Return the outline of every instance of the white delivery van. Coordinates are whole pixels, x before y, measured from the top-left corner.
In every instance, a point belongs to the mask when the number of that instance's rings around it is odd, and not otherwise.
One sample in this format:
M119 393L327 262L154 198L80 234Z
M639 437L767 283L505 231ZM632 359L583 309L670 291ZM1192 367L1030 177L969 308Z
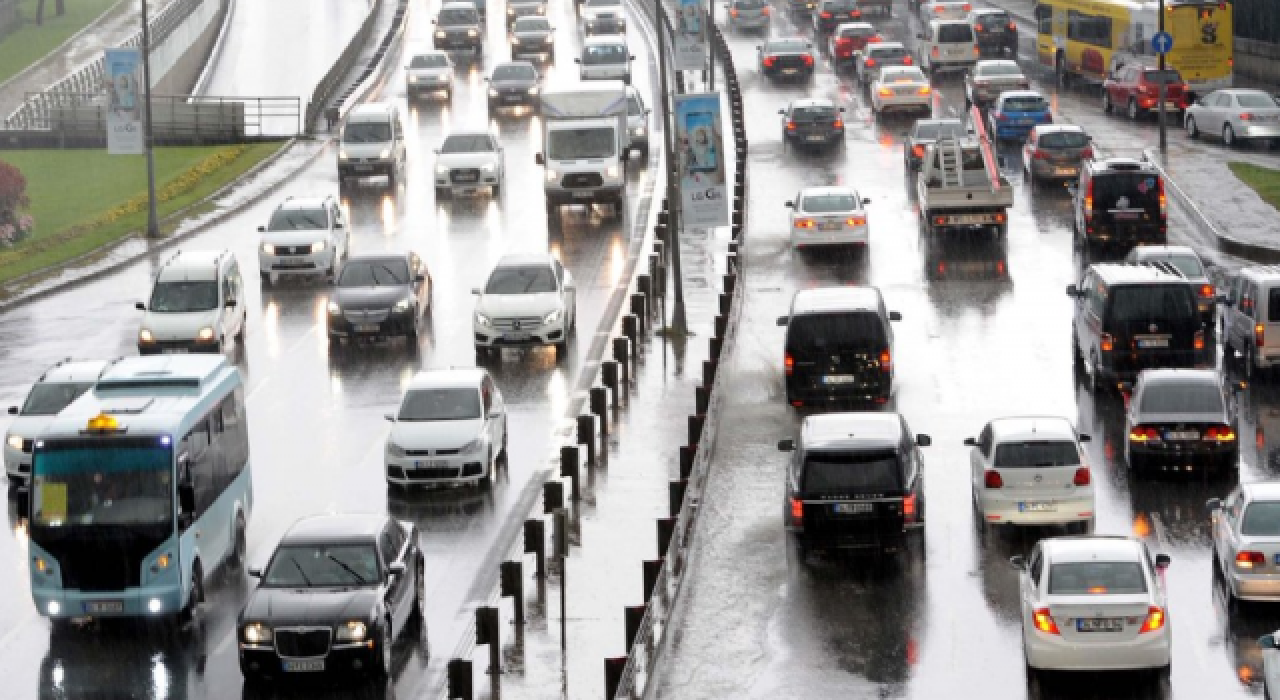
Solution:
M628 130L628 99L625 85L619 81L594 81L557 88L545 89L541 96L542 139L543 151L536 156L537 163L545 168L544 187L549 223L556 223L558 207L569 204L600 204L613 206L615 215L621 218L625 202L626 166L630 145Z

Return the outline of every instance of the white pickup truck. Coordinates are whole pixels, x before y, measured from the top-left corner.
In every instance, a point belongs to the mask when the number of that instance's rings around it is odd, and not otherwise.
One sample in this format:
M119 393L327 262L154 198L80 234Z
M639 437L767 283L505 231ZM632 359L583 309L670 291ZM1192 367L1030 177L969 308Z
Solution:
M1008 222L1007 210L1013 205L1013 190L1008 180L999 172L995 163L990 164L996 169L994 176L987 163L995 158L990 151L984 154L981 141L973 138L938 140L926 148L917 182L917 198L922 223L930 234L941 234L947 231L985 229L999 236L1006 235Z

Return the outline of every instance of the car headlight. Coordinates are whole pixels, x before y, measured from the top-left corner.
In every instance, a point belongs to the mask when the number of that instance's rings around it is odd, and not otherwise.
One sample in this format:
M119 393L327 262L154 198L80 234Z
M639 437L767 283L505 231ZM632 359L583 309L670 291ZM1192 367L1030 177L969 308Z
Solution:
M251 644L269 644L272 640L272 629L263 623L253 622L244 625L242 629L242 637L245 642Z
M547 44L553 43L554 40L554 36L549 34L545 38L545 43L549 43Z
M380 153L378 158L383 159L389 158L391 154L391 150L389 148L384 148Z
M10 434L7 439L6 442L9 447L15 450L21 451L23 446L23 439L20 435L14 434Z
M336 640L343 642L360 642L364 641L368 632L366 622L351 620L337 627Z
M459 449L459 454L469 454L475 452L481 448L482 444L482 438L477 438L464 445Z
M646 130L645 126L640 126L632 129L632 134L635 136L641 136L645 134Z
M550 324L554 323L560 319L562 313L560 309L556 309L545 315L542 320L542 324Z
M388 456L400 458L406 456L406 452L405 448L388 439L386 446L386 451Z
M339 160L348 160L349 156L345 149L340 149L338 154Z
M436 164L436 171L437 175L447 175L449 172L449 166L442 164Z
M556 182L559 178L559 174L554 170L549 169L545 171L545 177L547 182L550 183Z
M486 314L477 311L474 315L474 319L477 324L483 326L488 327L492 325L491 320Z
M330 315L337 315L341 314L341 308L339 304L335 301L330 300L327 305L327 310Z
M326 247L326 242L316 242L312 244L310 249L312 253L319 253L324 251Z
M410 309L412 302L410 298L406 297L398 301L394 306L393 310L397 312L404 312Z
M515 15L515 9L512 7L508 7L507 13L510 17Z
M528 89L528 94L532 96L536 96L539 92L539 88L537 87L532 87Z
M411 74L409 75L408 76L408 83L413 84L417 83L419 78L415 75Z
M537 9L537 13L541 15L545 15L546 11L546 5L544 4L545 5L540 5Z
M196 337L200 341L210 341L214 339L214 329L210 327L204 327L199 330Z
M519 37L514 37L514 36L510 39L510 43L513 45L517 45L521 42Z
M275 245L268 243L263 243L261 248L264 253L268 255L275 255Z
M154 338L153 333L148 329L143 328L139 332L139 341L143 343L154 343Z
M435 37L440 39L444 39L447 35L445 31L441 30L440 30L435 33Z
M620 173L618 166L614 165L610 166L606 169L606 175L608 178L615 179L619 177Z
M481 170L486 173L491 173L495 172L496 168L495 164L487 163L481 166Z
M471 29L469 30L468 31L468 36L473 37L477 37L479 32L475 29Z
M491 97L495 97L499 95L499 91L496 89L491 87L488 91L488 95Z

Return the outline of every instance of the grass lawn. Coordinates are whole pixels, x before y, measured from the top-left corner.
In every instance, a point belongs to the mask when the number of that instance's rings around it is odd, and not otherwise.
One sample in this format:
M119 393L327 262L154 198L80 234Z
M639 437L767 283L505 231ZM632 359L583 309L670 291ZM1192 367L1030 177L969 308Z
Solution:
M146 169L144 156L111 156L105 150L37 150L0 152L0 159L19 168L28 180L27 193L31 203L29 211L35 222L34 233L11 249L0 249L0 283L76 257L146 227L146 207L107 220L110 211L131 201L146 200ZM155 151L158 211L161 217L197 202L277 151L283 143L264 143L241 146L159 148ZM167 199L162 198L167 189L172 195ZM227 162L211 161L220 157Z
M1280 210L1280 170L1266 168L1243 162L1234 161L1228 163L1228 166L1237 177L1255 190L1261 198L1276 208Z
M55 0L46 0L44 22L40 27L35 24L37 0L20 0L18 4L21 24L16 30L0 39L0 82L6 80L43 57L86 26L114 4L118 0L65 0L66 13L61 17L54 17Z

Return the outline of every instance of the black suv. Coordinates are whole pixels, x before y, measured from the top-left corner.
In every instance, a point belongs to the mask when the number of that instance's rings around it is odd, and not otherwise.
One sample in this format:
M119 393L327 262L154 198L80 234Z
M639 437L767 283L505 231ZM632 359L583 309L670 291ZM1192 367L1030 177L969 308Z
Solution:
M813 149L838 148L843 144L845 132L843 117L844 107L838 107L831 100L823 98L805 98L793 102L786 108L778 110L782 118L782 136L784 143L794 148L806 148Z
M880 412L855 412L809 416L802 424L799 440L780 440L778 449L794 453L787 471L783 511L783 523L802 559L813 550L862 550L877 554L915 549L922 553L925 522L924 463L920 448L932 444L928 435L913 435L901 414Z
M473 52L477 57L483 54L483 44L484 34L481 16L475 5L470 2L451 1L443 4L436 19L431 22L436 25L433 35L433 44L436 49L449 51L468 50Z
M1018 34L1016 25L1007 11L997 8L975 8L971 13L969 18L979 48L984 54L991 53L999 55L1005 52L1016 57L1018 49Z
M833 402L855 402L886 403L891 395L893 375L893 332L889 322L901 320L900 313L887 311L879 289L874 287L834 287L799 291L793 299L790 315L778 318L777 324L787 328L784 349L784 370L787 401L794 407Z
M842 23L853 22L861 19L862 14L855 0L820 0L812 18L813 28L815 35L830 34Z
M1167 202L1163 177L1153 164L1128 158L1113 158L1097 161L1084 161L1078 183L1072 187L1074 233L1085 245L1110 243L1127 244L1165 244L1167 236Z
M1075 300L1072 346L1074 362L1095 391L1107 386L1119 387L1133 381L1140 370L1158 368L1212 368L1213 354L1207 342L1208 330L1199 315L1194 286L1177 268L1166 262L1151 263L1106 263L1093 265L1087 268L1080 283L1067 286L1067 294Z

